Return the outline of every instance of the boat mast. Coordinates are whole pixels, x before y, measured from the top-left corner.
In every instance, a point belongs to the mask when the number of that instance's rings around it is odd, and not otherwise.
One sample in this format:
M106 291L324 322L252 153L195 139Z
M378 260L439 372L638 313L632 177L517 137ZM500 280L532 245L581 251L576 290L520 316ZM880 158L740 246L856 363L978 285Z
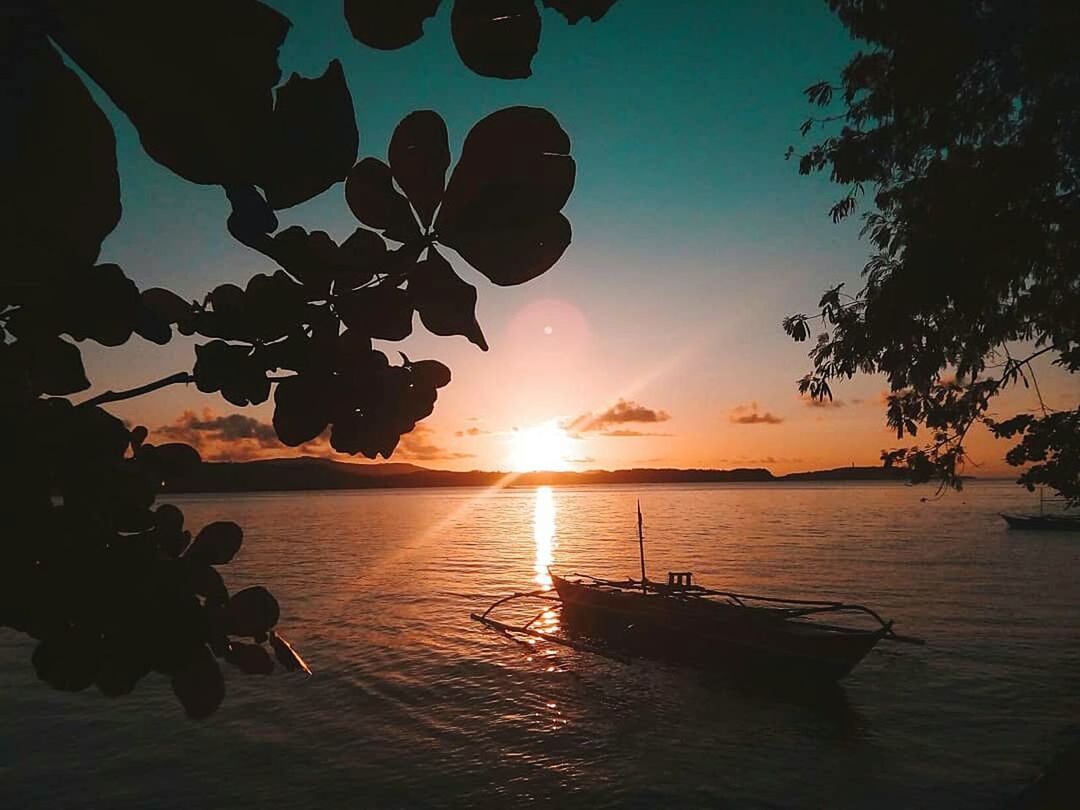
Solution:
M640 499L637 502L637 520L641 573L641 583L643 594L647 592L645 562L644 551L642 515L640 505Z

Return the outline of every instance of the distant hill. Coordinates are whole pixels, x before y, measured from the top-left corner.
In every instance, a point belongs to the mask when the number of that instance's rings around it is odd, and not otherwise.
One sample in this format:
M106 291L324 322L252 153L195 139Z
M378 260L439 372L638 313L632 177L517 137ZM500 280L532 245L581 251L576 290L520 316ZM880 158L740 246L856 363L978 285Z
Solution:
M329 490L380 488L403 488L472 486L485 487L503 483L516 486L561 485L815 481L881 481L902 480L902 473L878 467L850 467L777 476L765 468L709 469L638 468L611 471L599 470L580 472L536 472L511 475L502 472L480 471L461 472L429 469L406 463L364 464L338 462L322 458L301 457L239 462L206 462L189 477L171 480L165 491L176 493Z

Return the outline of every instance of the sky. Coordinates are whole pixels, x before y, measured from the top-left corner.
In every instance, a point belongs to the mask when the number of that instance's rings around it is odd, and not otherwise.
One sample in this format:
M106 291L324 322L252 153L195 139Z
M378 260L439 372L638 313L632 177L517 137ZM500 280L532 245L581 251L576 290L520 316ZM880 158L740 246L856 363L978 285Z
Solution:
M403 440L392 460L450 469L766 466L776 472L878 463L881 449L898 444L884 424L883 378L866 376L835 387L834 403L818 408L799 398L794 381L809 369L805 344L792 343L779 326L784 315L812 309L824 288L842 282L855 289L870 248L858 240L858 222L832 225L827 209L841 194L824 177L802 178L784 150L802 142L797 128L809 112L802 88L836 74L857 47L822 2L727 2L620 0L600 22L571 25L545 8L540 48L527 81L479 78L460 63L449 35L449 2L425 25L425 37L398 52L377 52L352 39L338 3L269 2L295 23L279 55L283 74L320 75L332 57L343 62L360 129L360 156L384 157L396 122L415 109L436 109L446 120L455 157L470 126L496 109L524 103L549 108L571 136L578 180L565 212L574 227L573 243L553 270L524 286L497 288L459 262L456 266L480 290L477 314L492 349L485 354L461 337L431 337L416 320L413 337L384 347L442 361L453 369L453 383L441 390L434 414ZM197 300L214 287L275 269L271 261L232 240L224 228L229 208L220 187L189 184L147 158L131 125L95 87L94 94L116 128L124 218L104 244L100 261L118 262L141 287L164 286ZM273 402L243 410L192 387L173 387L111 407L115 414L151 429L157 439L182 438L198 445L208 459L286 455L269 428ZM165 348L134 339L120 350L82 346L93 391L130 387L193 366L193 340L178 336ZM356 227L339 183L312 201L279 213L282 227L296 224L343 238ZM980 433L970 440L977 474L1007 474L1003 445ZM1074 407L1080 384L1041 365L1038 374L1048 404ZM1019 389L998 402L1002 413L1034 408L1034 393ZM304 449L324 453L325 442Z

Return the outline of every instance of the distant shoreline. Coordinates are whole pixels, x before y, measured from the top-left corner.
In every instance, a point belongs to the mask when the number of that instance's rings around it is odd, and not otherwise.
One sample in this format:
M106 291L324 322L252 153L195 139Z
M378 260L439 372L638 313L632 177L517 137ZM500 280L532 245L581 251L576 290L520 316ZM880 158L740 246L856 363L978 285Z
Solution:
M171 480L164 489L168 493L211 493L460 487L622 484L706 483L859 482L905 482L904 471L880 467L850 467L777 475L765 468L707 469L640 468L609 471L508 473L492 471L445 471L398 463L362 465L308 457L240 462L206 462L188 477Z

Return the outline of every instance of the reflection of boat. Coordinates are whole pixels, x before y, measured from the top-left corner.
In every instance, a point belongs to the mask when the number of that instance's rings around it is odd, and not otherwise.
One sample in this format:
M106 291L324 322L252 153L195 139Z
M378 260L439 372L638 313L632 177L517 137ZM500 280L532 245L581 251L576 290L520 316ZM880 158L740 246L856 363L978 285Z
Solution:
M1080 531L1080 515L1052 514L1033 515L1009 513L998 513L1005 520L1010 528L1019 529L1062 531Z
M498 606L518 598L554 599L549 592L537 591L505 597L472 618L510 637L528 635L587 651L646 656L745 674L803 681L835 681L845 676L882 639L923 643L894 633L891 623L869 608L840 602L775 598L711 589L694 584L690 573L669 573L667 584L653 582L644 575L643 537L639 513L639 538L642 550L642 578L617 581L578 575L573 579L551 574L562 612L560 623L567 635L561 636L535 629L537 619L522 625L510 625L488 615ZM832 623L840 617L865 619L864 627Z

